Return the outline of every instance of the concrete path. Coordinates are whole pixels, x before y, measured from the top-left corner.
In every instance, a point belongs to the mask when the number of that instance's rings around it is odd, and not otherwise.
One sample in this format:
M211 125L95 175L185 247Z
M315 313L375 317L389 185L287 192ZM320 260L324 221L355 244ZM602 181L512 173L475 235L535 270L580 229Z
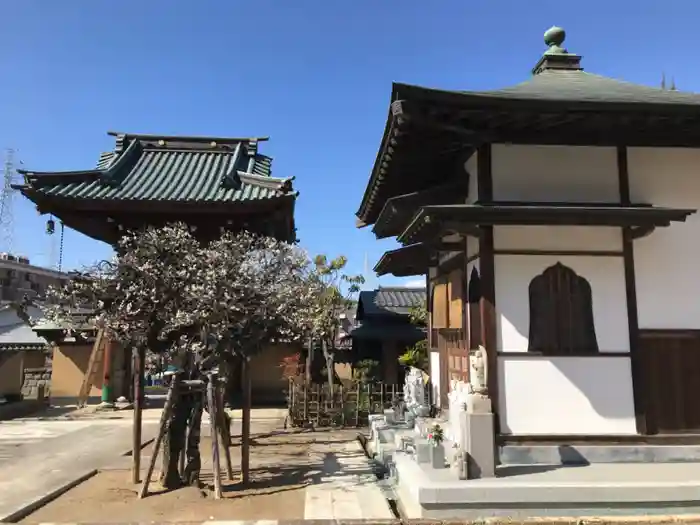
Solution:
M319 481L305 488L305 519L317 520L322 519L394 519L387 501L380 488L376 477L359 443L352 441L342 445L342 449L338 450L337 445L321 443L313 446L310 453L314 462L323 465Z
M0 449L4 458L0 461L0 522L10 520L19 512L29 506L37 507L50 498L70 488L90 476L99 468L131 450L132 428L130 419L124 418L110 419L100 414L90 415L69 416L24 418L0 423ZM149 441L155 437L157 430L157 421L143 419L143 442Z

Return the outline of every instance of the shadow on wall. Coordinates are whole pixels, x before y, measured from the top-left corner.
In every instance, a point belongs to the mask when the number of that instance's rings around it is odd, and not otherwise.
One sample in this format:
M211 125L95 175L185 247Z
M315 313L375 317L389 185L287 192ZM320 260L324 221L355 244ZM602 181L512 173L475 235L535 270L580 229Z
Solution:
M618 355L593 354L589 356L551 356L535 355L526 351L530 333L530 313L529 286L531 278L523 278L521 273L501 281L501 286L508 290L508 300L502 300L497 303L497 309L502 327L506 322L510 325L509 330L517 333L526 348L505 348L501 340L499 346L505 351L522 351L522 357L512 353L499 359L499 375L504 378L508 373L525 374L532 387L533 402L550 401L555 403L567 397L563 391L561 396L556 395L559 386L571 391L577 390L586 400L595 413L606 419L624 419L630 417L630 407L622 400L611 399L611 394L623 388L620 377L631 378L629 357L625 355ZM507 418L507 401L503 395L499 409L502 417ZM602 306L596 303L596 293L593 289L592 309ZM505 371L506 362L511 370ZM541 395L536 392L539 388ZM583 311L582 316L587 317Z

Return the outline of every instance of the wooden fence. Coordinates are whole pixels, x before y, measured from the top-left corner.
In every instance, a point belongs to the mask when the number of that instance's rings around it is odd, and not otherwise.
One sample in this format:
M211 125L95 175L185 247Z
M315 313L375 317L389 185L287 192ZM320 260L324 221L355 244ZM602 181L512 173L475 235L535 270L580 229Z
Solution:
M294 427L304 427L310 425L317 427L342 426L353 426L358 427L367 425L369 413L382 413L384 409L391 408L403 400L403 386L378 382L357 382L334 385L332 397L327 384L306 384L302 381L297 379L290 379L288 394L288 423Z

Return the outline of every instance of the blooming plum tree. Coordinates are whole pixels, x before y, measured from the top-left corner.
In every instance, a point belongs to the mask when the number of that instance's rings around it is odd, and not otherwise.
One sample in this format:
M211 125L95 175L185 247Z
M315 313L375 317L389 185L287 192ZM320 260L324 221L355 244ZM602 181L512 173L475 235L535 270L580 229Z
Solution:
M223 232L220 238L206 244L199 242L194 231L183 223L124 234L112 261L101 263L78 275L64 287L51 290L45 318L69 330L73 329L71 311L77 309L90 310L92 322L98 323L126 347L146 348L156 354L168 353L189 378L200 377L204 370L239 357L244 362L244 383L249 385L248 364L251 356L270 342L294 342L307 333L311 322L311 305L316 295L310 262L306 254L297 246L246 232ZM164 451L163 485L171 489L182 483L178 470L178 455L184 444L188 418L194 418L196 429L186 446L187 460L184 482L198 484L200 463L198 441L202 407L193 396L182 396L182 401L175 406ZM242 466L244 482L249 479L249 471L250 390L247 396L245 390Z

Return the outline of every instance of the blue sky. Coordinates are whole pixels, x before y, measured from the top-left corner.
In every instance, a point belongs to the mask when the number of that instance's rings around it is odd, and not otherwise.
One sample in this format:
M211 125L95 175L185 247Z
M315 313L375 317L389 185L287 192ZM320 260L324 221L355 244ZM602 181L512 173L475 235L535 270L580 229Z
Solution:
M392 80L448 89L491 89L523 81L545 48L541 34L553 24L566 28L568 50L582 55L585 70L657 87L663 71L683 90L700 91L700 77L694 72L700 35L697 31L699 0L536 0L293 0L220 1L208 0L2 0L4 30L0 39L0 62L4 79L0 84L0 148L15 148L25 167L42 171L93 168L99 153L113 147L106 131L219 136L271 136L261 151L274 157L274 176L296 176L295 184L300 191L296 216L301 242L312 253L349 256L349 272L362 273L366 254L370 269L385 250L395 247L394 240L376 241L369 229L356 230L353 219L369 176L386 120ZM17 194L14 199L14 249L41 265L50 261L51 239L44 233L46 217L39 216L30 203ZM63 268L79 267L110 255L108 247L67 229ZM407 279L381 278L380 285L406 283Z

